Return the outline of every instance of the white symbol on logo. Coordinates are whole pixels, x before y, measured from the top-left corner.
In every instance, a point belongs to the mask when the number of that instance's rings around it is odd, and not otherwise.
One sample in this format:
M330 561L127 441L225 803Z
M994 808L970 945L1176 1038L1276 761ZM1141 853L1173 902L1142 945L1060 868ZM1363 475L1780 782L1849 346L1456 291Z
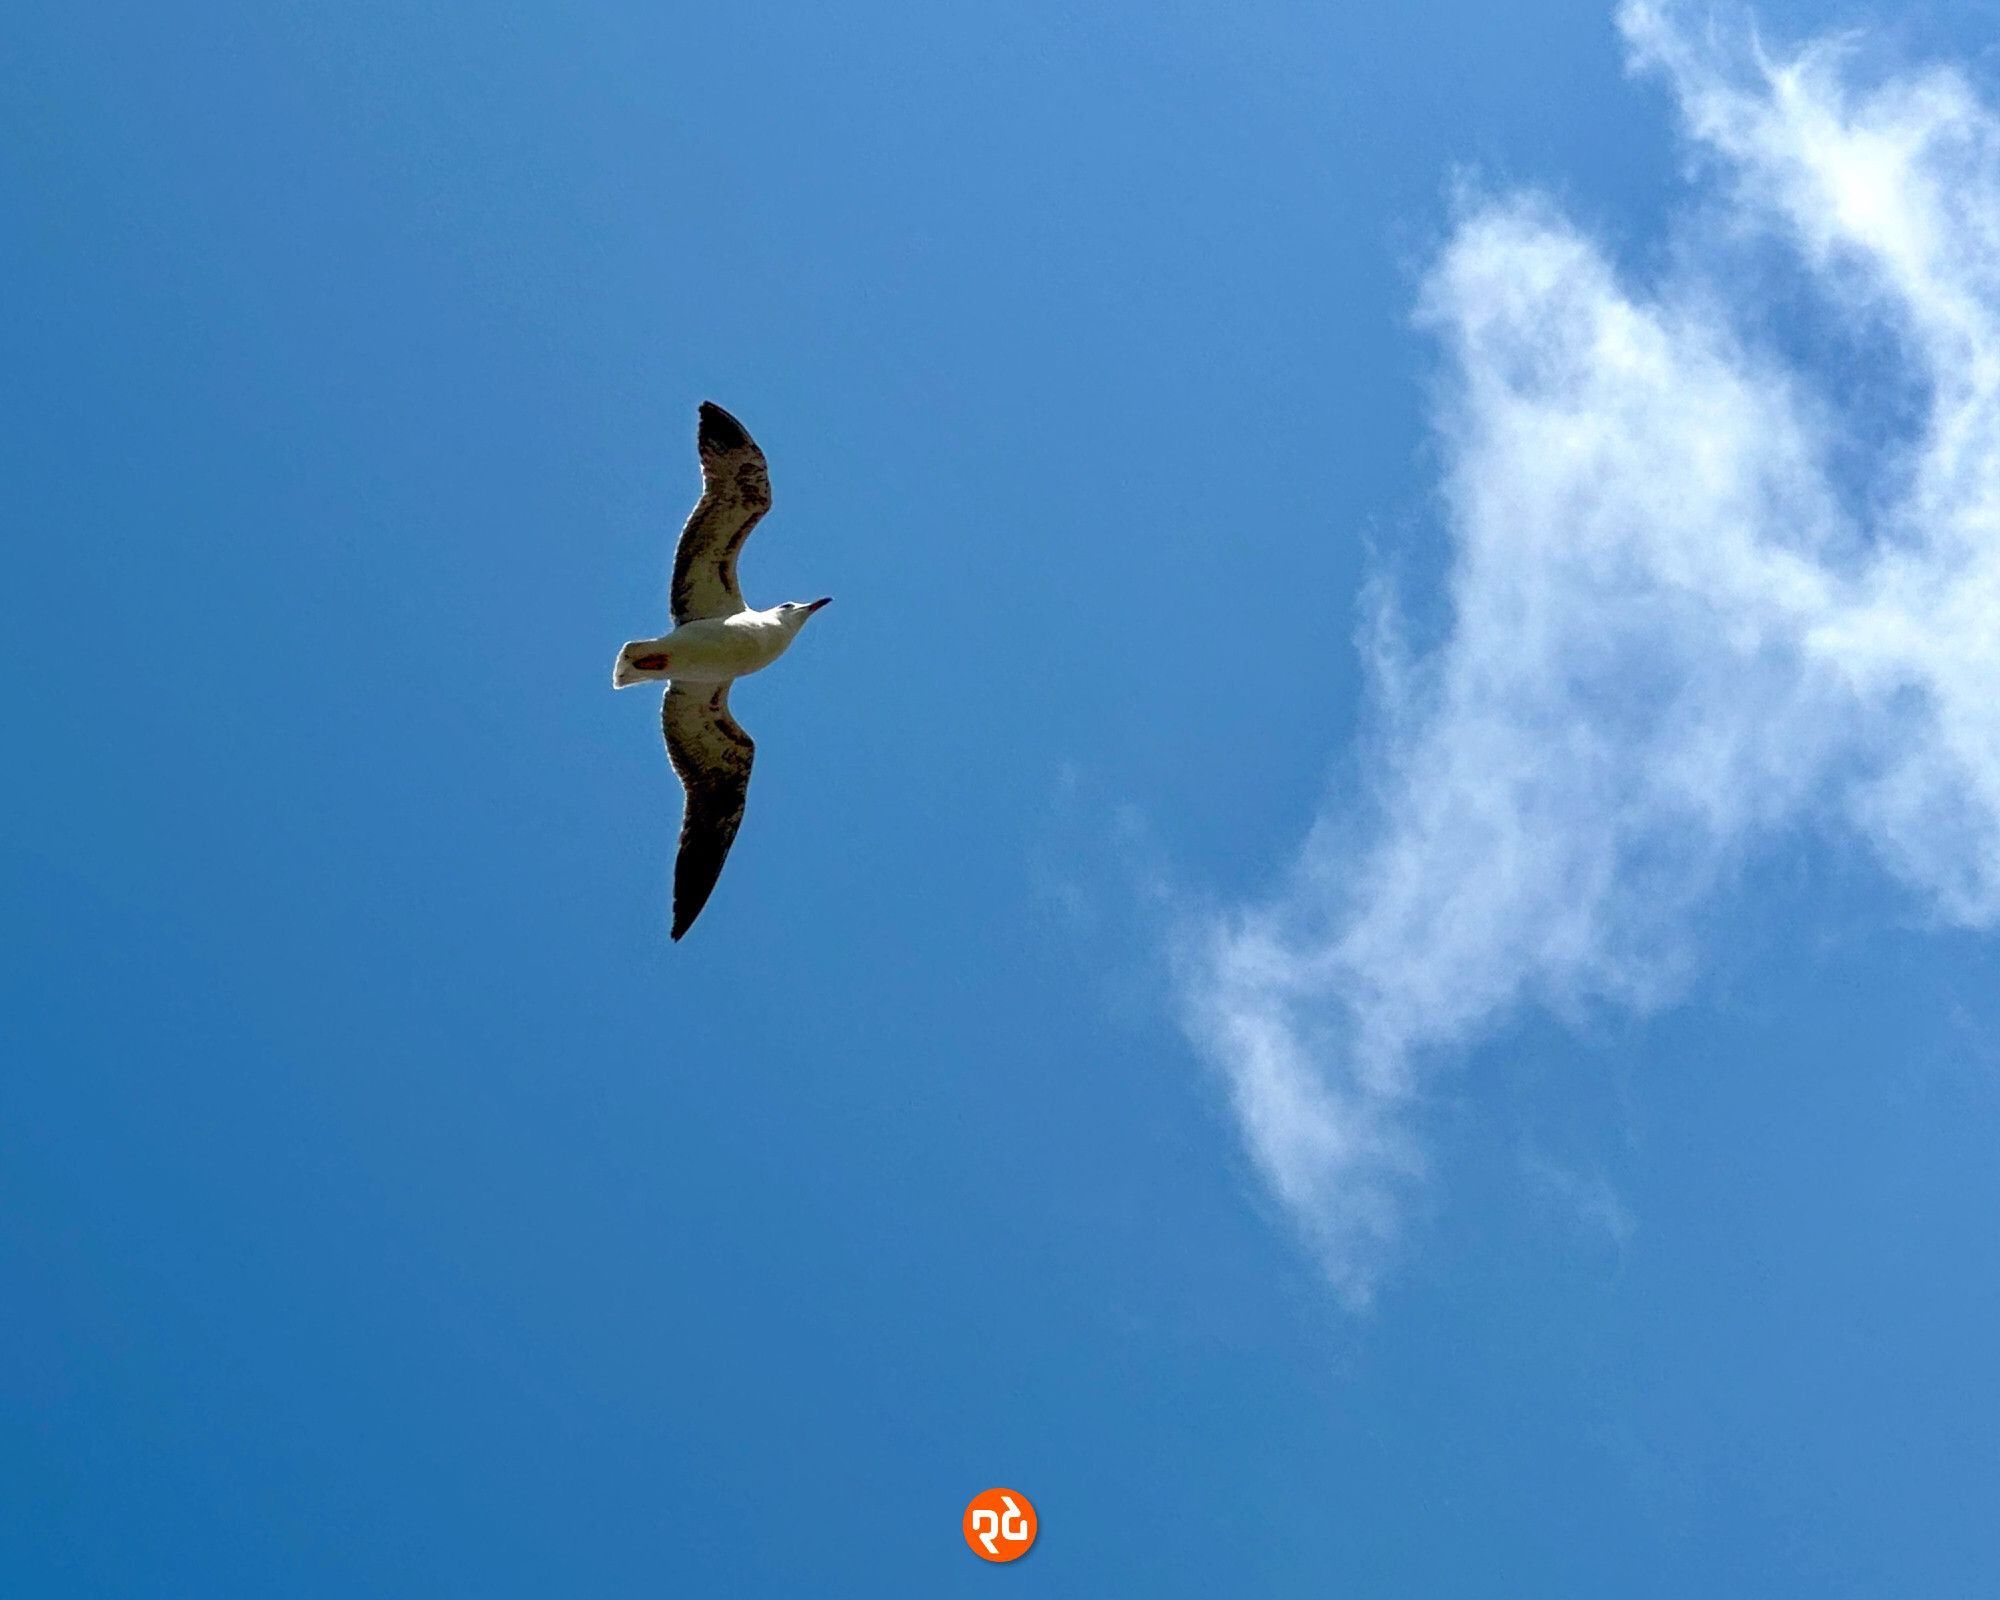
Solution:
M1023 1544L1028 1538L1027 1526L1018 1505L1010 1495L1001 1496L1007 1512L1004 1517L988 1508L975 1509L972 1514L973 1527L977 1536L989 1555L998 1555L995 1535L1010 1542Z

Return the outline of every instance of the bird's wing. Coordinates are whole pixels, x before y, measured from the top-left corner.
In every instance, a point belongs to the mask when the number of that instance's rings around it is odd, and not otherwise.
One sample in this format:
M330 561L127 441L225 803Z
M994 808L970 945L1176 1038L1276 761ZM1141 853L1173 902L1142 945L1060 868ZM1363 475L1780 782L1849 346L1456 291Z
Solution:
M714 403L703 402L699 409L698 448L704 491L683 529L676 549L670 595L672 617L676 626L695 619L731 616L745 609L738 586L736 568L738 554L750 532L772 503L765 457L736 419Z
M714 888L741 821L755 749L753 741L734 720L728 709L728 684L673 684L664 695L661 719L669 756L686 792L674 877L672 939L678 941L698 916Z

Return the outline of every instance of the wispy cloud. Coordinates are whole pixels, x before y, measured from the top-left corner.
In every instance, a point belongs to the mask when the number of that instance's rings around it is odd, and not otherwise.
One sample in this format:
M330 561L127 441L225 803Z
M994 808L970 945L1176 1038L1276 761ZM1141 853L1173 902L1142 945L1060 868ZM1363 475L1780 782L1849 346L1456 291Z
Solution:
M1386 603L1362 631L1384 725L1365 808L1330 806L1275 900L1208 921L1183 950L1180 996L1189 1033L1225 1076L1249 1151L1347 1300L1364 1305L1394 1258L1426 1161L1417 1109L1434 1074L1515 1007L1609 1001L1645 1007L1679 992L1694 960L1691 913L1762 841L1793 828L1866 849L1940 921L1986 927L2000 915L2000 120L1954 70L1866 80L1850 42L1824 42L1781 58L1671 6L1629 2L1617 15L1635 72L1665 82L1678 106L1703 204L1686 210L1669 270L1640 283L1544 196L1518 193L1465 200L1419 306L1448 360L1440 411L1451 625L1437 648L1412 657Z
M1562 1221L1579 1237L1623 1251L1637 1231L1637 1222L1615 1188L1601 1171L1573 1169L1531 1148L1523 1151L1520 1166L1536 1204Z

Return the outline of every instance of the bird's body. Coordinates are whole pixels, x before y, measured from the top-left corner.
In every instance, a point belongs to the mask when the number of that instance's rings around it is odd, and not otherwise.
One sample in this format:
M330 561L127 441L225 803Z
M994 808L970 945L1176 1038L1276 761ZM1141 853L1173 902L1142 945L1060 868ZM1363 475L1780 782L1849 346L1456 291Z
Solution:
M685 805L675 869L671 938L680 939L708 900L740 824L756 746L732 717L727 700L733 680L766 668L787 650L806 621L828 601L791 602L763 611L747 608L736 583L736 559L746 538L771 503L765 457L738 422L720 407L705 402L700 408L698 443L704 491L676 546L671 592L672 631L657 638L626 643L614 667L614 688L649 681L667 681L661 721L671 761L685 788Z
M744 610L732 616L690 619L662 638L630 642L622 649L614 675L614 686L623 687L653 678L692 682L723 682L758 671L778 660L796 636L797 630L787 624L779 607L766 611Z

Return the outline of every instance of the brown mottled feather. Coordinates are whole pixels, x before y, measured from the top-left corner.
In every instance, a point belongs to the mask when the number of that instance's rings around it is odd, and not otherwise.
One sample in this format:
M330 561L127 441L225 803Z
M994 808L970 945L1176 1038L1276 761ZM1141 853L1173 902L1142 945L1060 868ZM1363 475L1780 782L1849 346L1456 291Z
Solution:
M736 574L737 557L751 530L772 504L766 459L735 417L710 401L699 407L698 446L704 491L683 529L676 548L670 595L672 617L676 626L695 619L730 616L744 609Z
M678 941L692 924L710 897L742 820L755 747L751 739L734 720L728 709L728 684L672 684L662 704L662 724L670 759L686 793L674 877L672 939Z

